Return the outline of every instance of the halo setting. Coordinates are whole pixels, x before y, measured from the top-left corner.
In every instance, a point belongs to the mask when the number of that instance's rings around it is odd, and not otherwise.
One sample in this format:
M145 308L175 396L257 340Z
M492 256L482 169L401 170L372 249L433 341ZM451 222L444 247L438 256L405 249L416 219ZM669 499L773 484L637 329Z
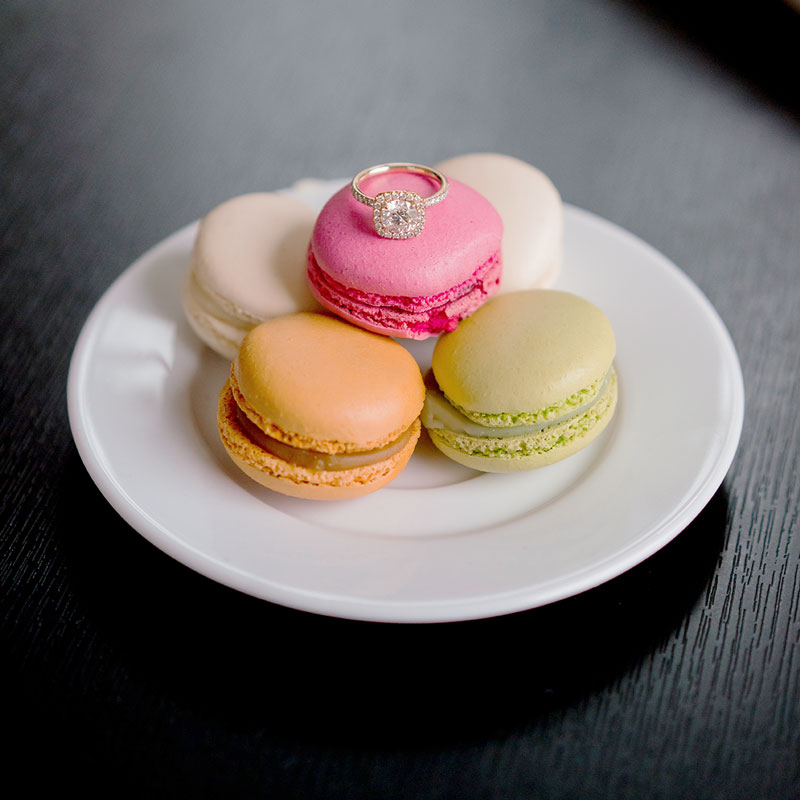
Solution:
M373 206L373 224L377 233L384 238L403 239L415 237L423 230L425 222L425 207L423 198L414 192L398 191L381 192L375 199Z

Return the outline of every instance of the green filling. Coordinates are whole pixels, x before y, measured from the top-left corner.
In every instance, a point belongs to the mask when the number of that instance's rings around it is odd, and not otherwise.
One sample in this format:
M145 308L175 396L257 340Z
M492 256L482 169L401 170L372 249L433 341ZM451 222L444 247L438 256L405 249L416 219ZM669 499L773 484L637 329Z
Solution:
M494 458L523 458L536 454L543 454L569 443L586 435L602 420L612 406L615 394L616 376L612 370L611 378L603 395L585 411L561 423L556 423L534 434L507 439L495 437L475 437L464 434L453 433L446 430L429 430L430 435L440 440L450 447L467 455ZM604 379L599 382L601 387L605 383Z
M571 395L564 400L541 409L529 412L509 413L484 413L467 410L456 404L448 397L447 400L461 413L475 423L488 427L510 427L526 425L533 425L561 417L568 413L589 403L597 397L607 379L607 375L603 375L589 386Z

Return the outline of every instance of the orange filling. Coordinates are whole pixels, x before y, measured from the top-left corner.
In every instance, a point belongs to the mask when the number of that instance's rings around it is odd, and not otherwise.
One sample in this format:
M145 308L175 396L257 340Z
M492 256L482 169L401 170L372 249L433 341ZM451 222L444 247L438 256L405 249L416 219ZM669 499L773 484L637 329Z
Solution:
M412 427L407 428L399 437L383 447L361 452L332 454L294 447L269 436L256 426L237 405L236 415L237 421L244 434L257 446L286 462L309 469L319 471L330 471L345 470L373 464L385 460L403 449L410 438Z

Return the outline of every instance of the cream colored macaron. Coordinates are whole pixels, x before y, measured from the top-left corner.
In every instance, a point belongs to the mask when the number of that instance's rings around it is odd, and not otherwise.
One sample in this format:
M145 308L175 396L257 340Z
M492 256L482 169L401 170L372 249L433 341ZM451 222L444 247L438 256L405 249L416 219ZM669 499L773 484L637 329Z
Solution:
M431 374L426 378L427 393L422 421L437 449L457 462L485 472L511 472L543 466L565 458L590 444L606 427L614 414L617 398L617 380L613 365L616 349L614 333L605 314L590 302L571 293L546 289L504 294L492 299L458 326L458 330L441 336L433 352Z
M305 271L308 242L316 216L312 208L290 197L273 193L252 193L232 198L213 209L200 222L193 249L191 268L186 280L182 299L185 314L194 331L212 349L229 360L234 358L246 333L258 324L268 319L294 312L321 308L306 286Z
M563 206L560 194L550 179L537 168L517 158L495 153L473 153L444 160L435 166L445 174L470 186L486 197L500 214L504 227L502 246L503 271L499 293L552 286L559 274L563 257Z

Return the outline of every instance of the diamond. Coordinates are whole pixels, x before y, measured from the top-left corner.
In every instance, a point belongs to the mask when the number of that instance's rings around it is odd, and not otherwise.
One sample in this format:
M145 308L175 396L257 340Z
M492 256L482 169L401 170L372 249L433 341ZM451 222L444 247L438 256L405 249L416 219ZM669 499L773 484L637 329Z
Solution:
M377 195L373 202L373 222L376 232L384 238L403 239L411 238L420 234L424 227L425 221L425 202L422 197L411 191L387 191Z

